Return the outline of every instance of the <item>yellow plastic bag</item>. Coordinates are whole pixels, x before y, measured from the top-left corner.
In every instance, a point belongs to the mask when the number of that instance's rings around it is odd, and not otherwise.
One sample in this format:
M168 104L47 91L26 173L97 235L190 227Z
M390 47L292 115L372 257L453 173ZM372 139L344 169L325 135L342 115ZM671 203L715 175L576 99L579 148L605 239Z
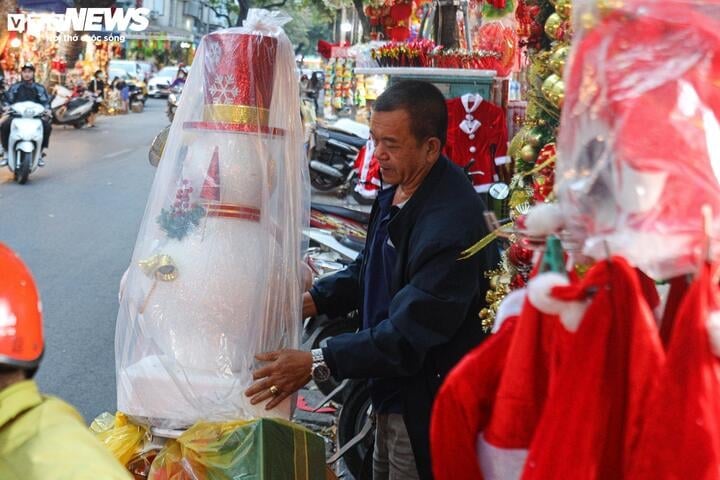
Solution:
M108 412L104 412L97 417L90 426L90 430L95 433L96 437L102 442L123 465L127 465L129 461L141 451L148 433L146 427L130 423L127 417L123 414L119 412L114 416Z

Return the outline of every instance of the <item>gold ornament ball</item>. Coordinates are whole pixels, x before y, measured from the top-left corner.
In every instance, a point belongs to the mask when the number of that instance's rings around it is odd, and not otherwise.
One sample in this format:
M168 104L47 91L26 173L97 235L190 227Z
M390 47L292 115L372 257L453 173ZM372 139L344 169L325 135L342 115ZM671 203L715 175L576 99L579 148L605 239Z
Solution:
M556 11L560 17L567 20L571 17L572 13L572 4L571 0L556 0L555 7Z
M541 91L545 98L551 101L553 88L557 82L561 81L560 77L556 74L552 74L546 78L541 87Z
M563 22L563 20L558 13L553 13L547 18L545 25L545 34L552 39L559 40L560 33Z
M559 108L562 108L564 101L564 81L561 79L553 85L551 92L551 100L553 104Z
M530 145L535 148L539 147L542 140L542 133L539 129L533 128L526 133L525 138L525 143Z
M537 156L537 152L533 146L529 145L524 145L520 151L520 158L524 161L528 163L534 162Z
M568 45L561 45L555 49L552 54L549 62L551 70L556 74L562 76L566 60L569 54L570 48Z
M519 132L514 136L509 145L508 150L508 154L511 158L515 159L519 158L521 148L522 148L525 143L525 137L528 130L529 130L527 126L523 126Z

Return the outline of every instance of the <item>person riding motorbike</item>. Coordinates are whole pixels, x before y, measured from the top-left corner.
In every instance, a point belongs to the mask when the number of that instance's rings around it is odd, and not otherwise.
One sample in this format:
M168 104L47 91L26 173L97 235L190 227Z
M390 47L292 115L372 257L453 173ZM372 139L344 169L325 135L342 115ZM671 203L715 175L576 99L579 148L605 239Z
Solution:
M73 407L57 398L41 395L33 377L39 366L44 352L44 341L42 329L42 308L39 295L30 271L21 259L7 246L0 244L0 335L0 477L4 480L57 480L62 479L85 480L130 480L131 476L103 445L93 435L85 425L81 416Z
M34 81L35 71L35 66L31 63L25 63L21 70L21 81L14 84L7 90L5 94L4 105L6 109L12 104L25 101L29 101L37 103L45 107L46 113L42 119L43 127L43 140L42 145L43 153L37 165L44 166L45 149L48 149L51 130L50 103L50 97L44 86ZM0 128L1 137L3 149L5 153L4 159L0 162L0 166L7 166L8 152L8 144L12 119L7 119Z
M170 87L171 90L176 87L181 88L183 87L186 81L187 75L187 71L185 67L181 66L178 70L176 77L171 84Z

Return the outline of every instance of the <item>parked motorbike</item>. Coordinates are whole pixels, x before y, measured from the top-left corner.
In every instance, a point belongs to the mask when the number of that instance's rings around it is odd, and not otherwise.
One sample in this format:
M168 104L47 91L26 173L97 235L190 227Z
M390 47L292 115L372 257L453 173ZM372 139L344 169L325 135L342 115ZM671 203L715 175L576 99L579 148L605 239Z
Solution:
M51 102L52 119L53 123L61 125L70 125L78 129L83 127L88 122L88 118L91 114L95 99L87 92L80 95L76 95L69 89L59 84L55 89Z
M45 108L41 105L30 101L14 103L9 109L11 125L8 146L8 167L14 174L15 181L20 184L26 184L30 173L36 170L42 154L42 143L44 130L42 118L45 114Z
M347 119L343 119L330 126L318 125L315 130L313 146L309 154L310 161L309 165L311 185L318 190L326 192L337 191L339 197L343 197L349 194L360 204L368 204L373 202L355 192L358 174L355 168L355 162L360 149L365 145L369 137L369 130L367 126Z
M168 96L167 103L167 108L166 112L169 120L172 123L178 106L182 91L182 86L177 86L172 88Z

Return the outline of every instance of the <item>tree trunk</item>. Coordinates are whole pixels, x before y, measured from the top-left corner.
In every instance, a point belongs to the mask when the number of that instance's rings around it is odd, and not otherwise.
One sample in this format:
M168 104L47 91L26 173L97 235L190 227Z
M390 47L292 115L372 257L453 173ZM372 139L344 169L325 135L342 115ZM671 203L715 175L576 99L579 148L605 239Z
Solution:
M365 13L364 9L363 0L353 0L353 3L358 16L358 18L362 26L363 32L362 41L367 41L371 32L371 27L368 19Z
M450 4L442 4L436 12L434 24L435 26L435 43L441 45L446 49L454 49L459 47L457 20L457 6Z
M250 8L250 4L249 0L238 0L238 4L239 8L236 24L236 26L242 26L242 22L247 18Z

